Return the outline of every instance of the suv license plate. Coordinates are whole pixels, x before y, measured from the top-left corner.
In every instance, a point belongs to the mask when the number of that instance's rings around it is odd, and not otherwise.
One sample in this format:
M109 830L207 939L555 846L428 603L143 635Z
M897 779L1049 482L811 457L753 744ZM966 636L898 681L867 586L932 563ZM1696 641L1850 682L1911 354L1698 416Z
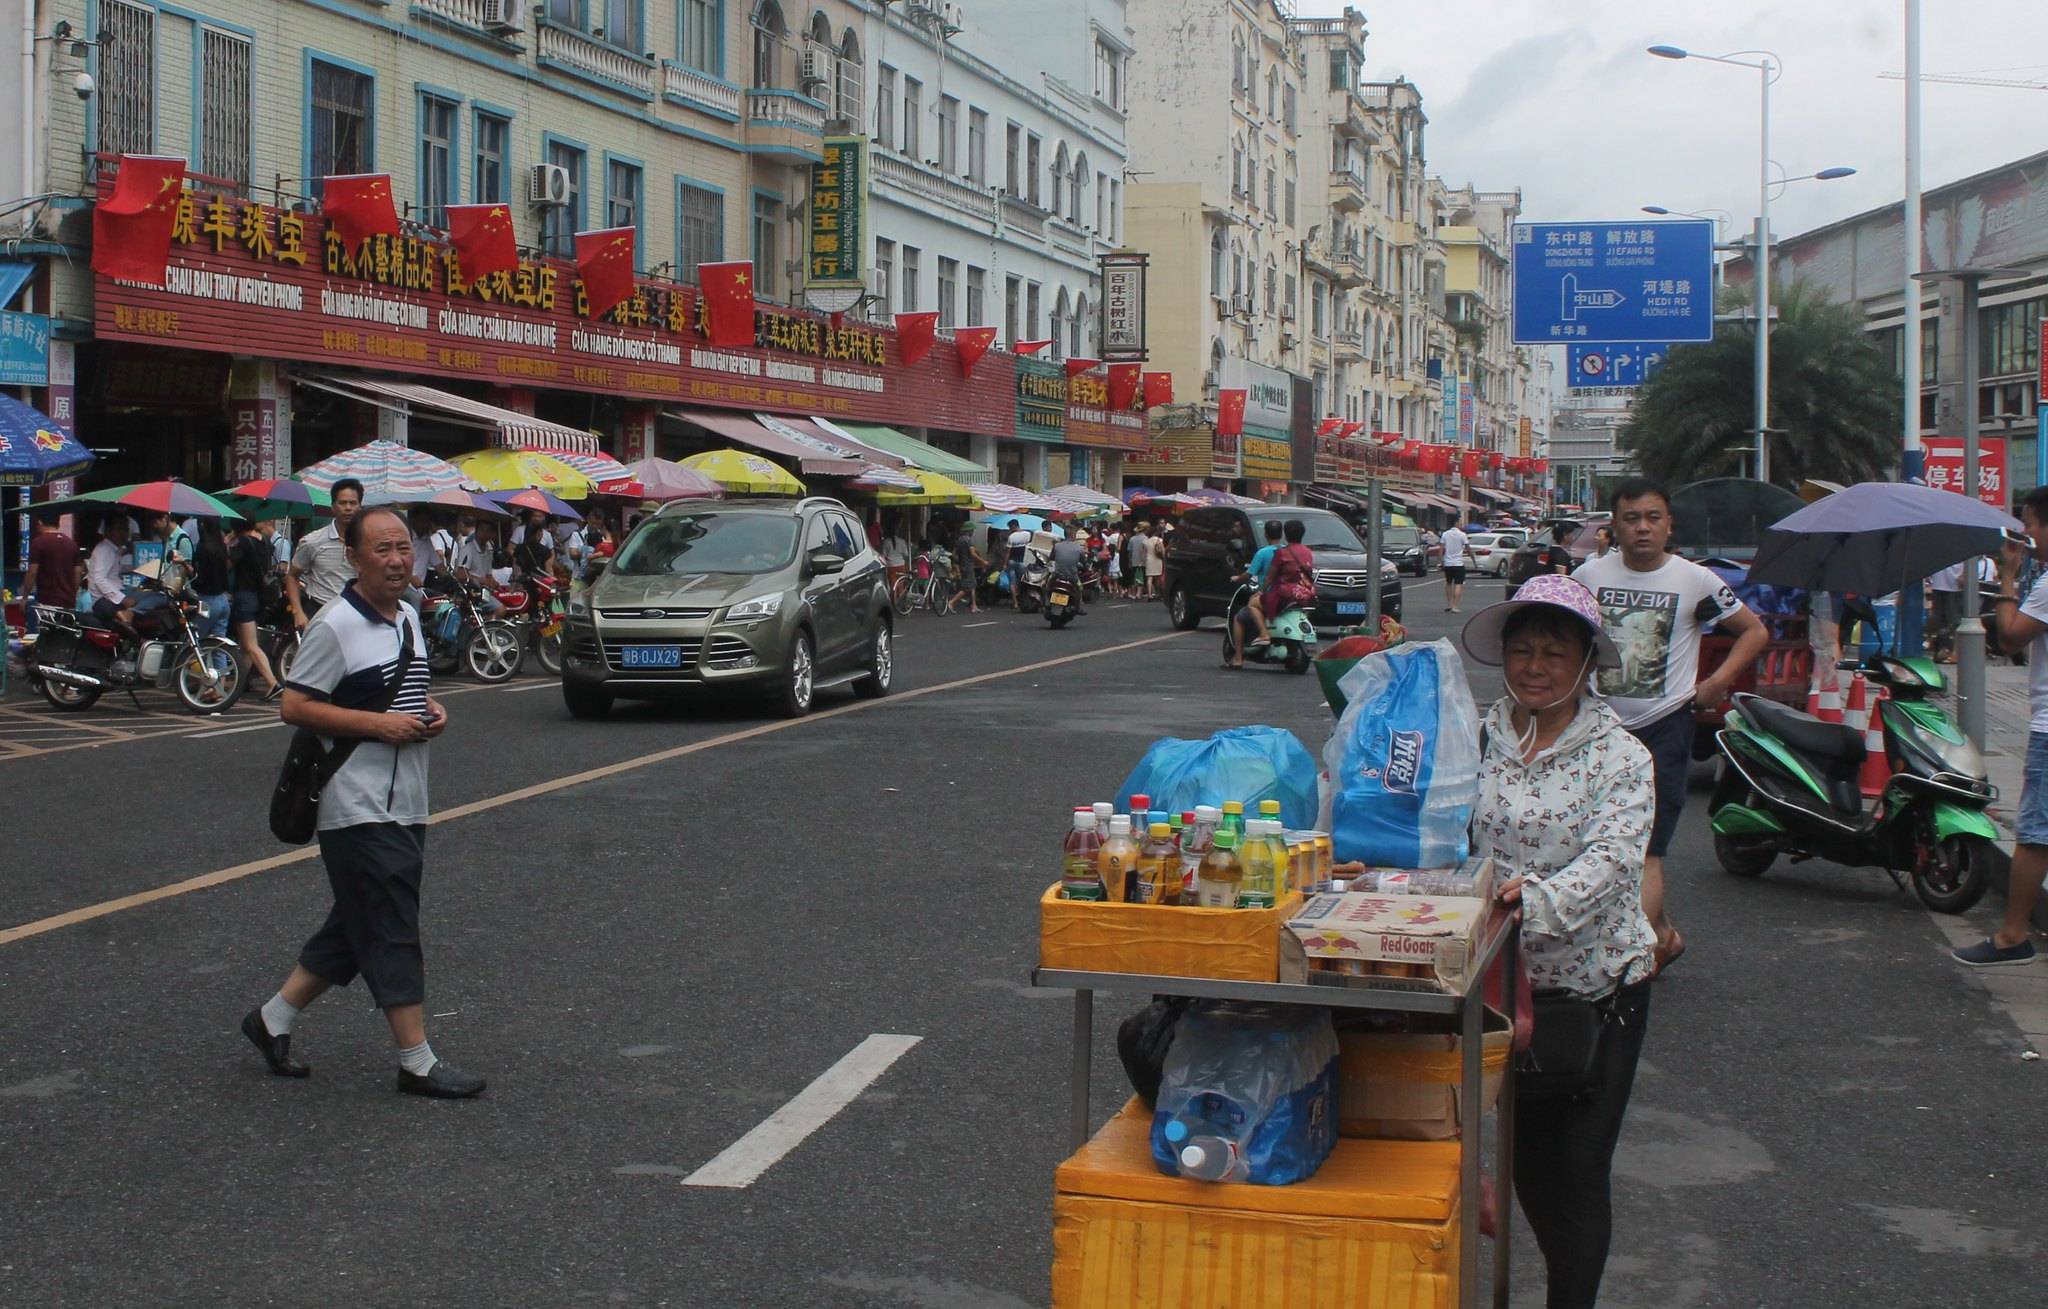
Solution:
M621 648L621 666L625 668L680 668L682 664L682 653L680 645L651 645L635 646L629 645Z
M1346 616L1353 615L1364 615L1367 611L1367 604L1363 602L1336 602L1335 609L1337 614Z

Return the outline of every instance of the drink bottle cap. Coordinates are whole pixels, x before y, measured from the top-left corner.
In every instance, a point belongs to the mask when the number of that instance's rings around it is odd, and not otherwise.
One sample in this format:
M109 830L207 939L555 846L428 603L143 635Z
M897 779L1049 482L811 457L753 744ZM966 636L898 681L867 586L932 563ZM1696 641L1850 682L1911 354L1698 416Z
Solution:
M1197 821L1197 811L1193 810L1183 811L1180 815L1180 821L1185 825L1192 824Z
M1182 1148L1179 1157L1183 1167L1191 1169L1199 1168L1206 1162L1207 1152L1202 1147L1190 1144Z
M1168 1121L1163 1130L1163 1135L1168 1142L1177 1144L1187 1139L1189 1132L1186 1123L1178 1118Z
M1098 819L1107 820L1114 812L1113 804L1106 802L1096 802L1091 807L1093 813Z
M1112 837L1120 836L1129 837L1131 830L1131 821L1127 815L1115 815L1110 819L1109 831Z
M1172 831L1170 824L1163 822L1153 822L1149 828L1149 835L1155 839L1169 837Z
M1235 814L1240 815L1244 812L1242 801L1226 801L1222 807L1222 812L1226 814Z
M1195 811L1197 821L1213 823L1220 817L1221 811L1215 806L1203 805L1197 807Z
M1164 823L1168 821L1168 813L1156 810L1145 811L1144 822L1146 826L1157 823ZM1134 818L1137 815L1134 810Z
M1278 816L1281 811L1281 803L1277 800L1270 799L1259 802L1259 810L1262 816Z
M1217 833L1214 842L1214 848L1222 850L1233 850L1237 844L1237 834L1233 831L1226 829Z
M1151 797L1141 793L1135 793L1131 799L1131 808L1133 812L1143 812L1150 809Z
M1077 811L1073 817L1073 829L1077 831L1094 831L1096 827L1096 817L1091 811Z

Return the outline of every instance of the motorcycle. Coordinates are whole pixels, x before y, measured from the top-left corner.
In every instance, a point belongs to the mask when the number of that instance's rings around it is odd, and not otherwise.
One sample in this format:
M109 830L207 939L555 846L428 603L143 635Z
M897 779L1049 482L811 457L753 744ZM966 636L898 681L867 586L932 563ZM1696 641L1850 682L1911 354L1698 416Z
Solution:
M1022 570L1017 604L1020 611L1026 613L1036 613L1043 604L1047 586L1052 574L1049 554L1033 545L1027 549L1026 561Z
M1050 627L1056 630L1064 627L1081 613L1082 597L1082 587L1075 579L1053 575L1046 585L1044 592L1044 612Z
M1853 867L1881 867L1904 889L1898 870L1909 870L1913 892L1926 907L1945 913L1964 913L1982 897L1999 834L1985 811L1995 796L1980 754L1929 695L1944 688L1944 677L1932 659L1877 657L1864 668L1867 680L1891 692L1877 709L1891 773L1875 803L1866 809L1860 781L1866 754L1862 736L1852 728L1826 722L1755 695L1737 694L1716 743L1723 764L1709 812L1717 860L1727 873L1743 877L1761 876L1782 853L1797 861L1818 857Z
M1246 649L1244 659L1247 664L1280 664L1292 673L1301 674L1307 671L1318 648L1318 640L1311 615L1306 608L1296 604L1268 622L1269 643L1263 647L1253 646ZM1228 607L1224 629L1223 657L1227 664L1236 658L1239 628L1236 617L1256 599L1251 585L1246 583L1239 586Z
M34 605L40 631L27 655L28 675L40 694L57 710L79 713L91 707L109 689L125 691L133 701L136 687L170 689L191 713L207 715L225 712L239 700L248 681L236 643L224 637L199 637L196 631L202 608L198 596L186 593L186 570L170 564L154 578L145 577L139 590L162 601L146 608L139 606L131 623L135 637L108 626L94 616L48 605Z
M563 666L563 632L566 619L566 605L562 595L562 584L552 574L535 579L540 603L535 611L535 596L523 584L494 587L492 593L504 607L500 617L520 629L524 648L532 651L543 669L551 676L560 676Z
M523 663L524 651L520 628L507 620L484 617L481 588L471 583L451 582L449 591L430 597L422 620L427 641L430 670L446 674L464 666L481 681L500 684L516 675Z

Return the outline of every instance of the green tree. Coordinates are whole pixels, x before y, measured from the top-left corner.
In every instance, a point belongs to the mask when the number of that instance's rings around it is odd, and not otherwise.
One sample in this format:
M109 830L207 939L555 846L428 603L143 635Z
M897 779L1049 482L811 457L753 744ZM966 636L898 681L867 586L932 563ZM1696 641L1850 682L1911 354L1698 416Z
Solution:
M1795 488L1803 478L1819 478L1847 483L1891 477L1901 454L1900 380L1893 372L1891 359L1868 338L1856 308L1827 300L1795 283L1773 294L1778 315L1771 330L1771 426L1783 432L1770 438L1771 481ZM1674 347L1660 372L1640 389L1630 421L1619 433L1618 443L1631 462L1646 474L1674 487L1707 477L1745 475L1753 442L1754 339L1747 328L1723 324L1712 342Z

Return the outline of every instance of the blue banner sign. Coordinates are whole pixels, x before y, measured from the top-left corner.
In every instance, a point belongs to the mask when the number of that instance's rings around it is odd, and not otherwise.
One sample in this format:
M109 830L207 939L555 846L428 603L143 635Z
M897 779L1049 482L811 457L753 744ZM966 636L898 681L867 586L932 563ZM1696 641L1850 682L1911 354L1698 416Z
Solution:
M1516 223L1511 247L1513 274L1513 340L1519 344L1658 344L1712 340L1714 229L1709 220L1628 223Z
M48 384L50 331L48 317L40 314L16 312L0 312L0 385L44 386Z
M1568 386L1575 388L1614 387L1637 387L1651 379L1663 365L1671 349L1667 343L1638 345L1571 345L1568 350Z

